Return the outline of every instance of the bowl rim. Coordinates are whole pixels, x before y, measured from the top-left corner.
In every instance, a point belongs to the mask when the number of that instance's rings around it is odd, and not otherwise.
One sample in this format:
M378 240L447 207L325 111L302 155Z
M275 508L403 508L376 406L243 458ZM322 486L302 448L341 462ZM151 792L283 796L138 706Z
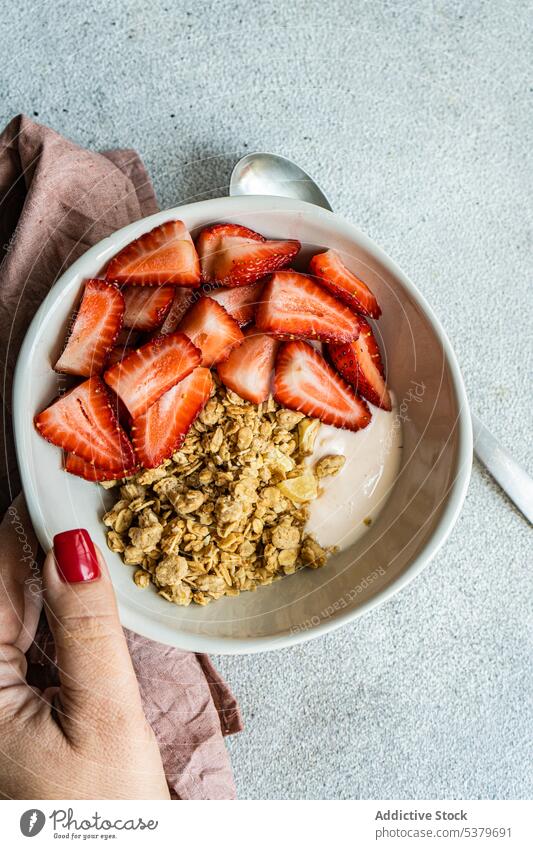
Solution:
M458 442L453 479L435 529L421 551L391 583L355 609L342 612L310 628L274 636L242 638L214 637L178 631L163 623L144 619L142 614L130 609L117 598L120 619L123 626L145 637L186 650L230 655L260 652L293 646L323 635L353 621L386 601L406 586L427 566L447 540L459 516L468 488L472 466L473 450L472 424L465 386L455 352L440 322L426 300L415 285L385 251L356 226L337 214L307 202L272 196L249 195L214 198L170 208L140 219L119 229L86 251L55 282L31 321L20 349L14 373L13 392L13 423L17 458L23 489L32 523L41 546L46 550L51 542L46 530L39 520L40 510L33 487L29 459L22 450L22 433L27 424L28 413L22 402L24 380L34 344L45 318L57 305L63 292L77 275L85 276L83 269L94 265L101 259L101 265L122 247L141 234L170 219L187 217L205 211L205 221L237 216L252 211L305 213L319 222L334 223L337 230L348 239L355 241L373 256L392 274L397 277L424 314L441 344L449 370L458 410L454 427L458 432Z

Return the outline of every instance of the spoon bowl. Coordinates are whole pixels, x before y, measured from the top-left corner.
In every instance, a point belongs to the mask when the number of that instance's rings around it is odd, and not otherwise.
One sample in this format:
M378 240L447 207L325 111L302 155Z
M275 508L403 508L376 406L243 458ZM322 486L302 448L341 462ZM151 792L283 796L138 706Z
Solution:
M273 154L260 152L250 154L242 158L236 165L233 170L230 181L230 195L263 195L289 197L305 201L332 211L332 207L324 193L316 183L305 171L285 157Z

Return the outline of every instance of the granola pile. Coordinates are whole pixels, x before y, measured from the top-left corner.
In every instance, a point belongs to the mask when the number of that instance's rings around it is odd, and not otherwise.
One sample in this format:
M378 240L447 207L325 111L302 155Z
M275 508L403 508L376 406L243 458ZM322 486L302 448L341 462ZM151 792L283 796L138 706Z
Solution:
M103 487L119 486L119 496L112 509L103 516L109 549L120 553L125 564L138 567L133 578L140 588L153 583L162 597L179 605L206 604L225 595L232 596L264 586L303 567L323 567L333 550L322 548L304 529L308 516L308 503L318 496L321 478L337 473L344 463L344 456L323 456L312 469L306 460L312 452L320 421L281 407L271 398L257 406L247 402L217 381L212 396L175 454L158 468L142 471L121 482L104 482Z

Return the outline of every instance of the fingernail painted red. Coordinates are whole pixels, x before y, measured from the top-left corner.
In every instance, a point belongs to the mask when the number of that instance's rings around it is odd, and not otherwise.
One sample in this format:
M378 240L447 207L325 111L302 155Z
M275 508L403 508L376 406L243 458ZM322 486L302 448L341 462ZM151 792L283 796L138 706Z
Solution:
M100 577L100 570L94 545L86 529L74 529L55 535L53 543L55 559L60 576L63 581L70 583L74 583L92 581Z

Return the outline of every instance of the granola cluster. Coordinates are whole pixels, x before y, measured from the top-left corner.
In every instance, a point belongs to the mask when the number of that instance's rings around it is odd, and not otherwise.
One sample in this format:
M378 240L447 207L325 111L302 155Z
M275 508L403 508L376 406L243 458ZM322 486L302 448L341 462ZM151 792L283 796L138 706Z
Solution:
M104 516L109 549L120 553L125 564L138 567L133 578L140 588L154 584L162 597L179 605L206 604L225 595L231 596L268 584L303 567L319 568L325 564L332 549L324 549L304 529L308 516L308 503L318 496L320 478L337 473L344 463L344 456L323 456L312 469L305 461L312 452L320 421L280 407L272 398L256 407L217 382L213 395L189 431L179 451L156 469L144 470L120 484L114 481L103 486L120 486L118 500Z

